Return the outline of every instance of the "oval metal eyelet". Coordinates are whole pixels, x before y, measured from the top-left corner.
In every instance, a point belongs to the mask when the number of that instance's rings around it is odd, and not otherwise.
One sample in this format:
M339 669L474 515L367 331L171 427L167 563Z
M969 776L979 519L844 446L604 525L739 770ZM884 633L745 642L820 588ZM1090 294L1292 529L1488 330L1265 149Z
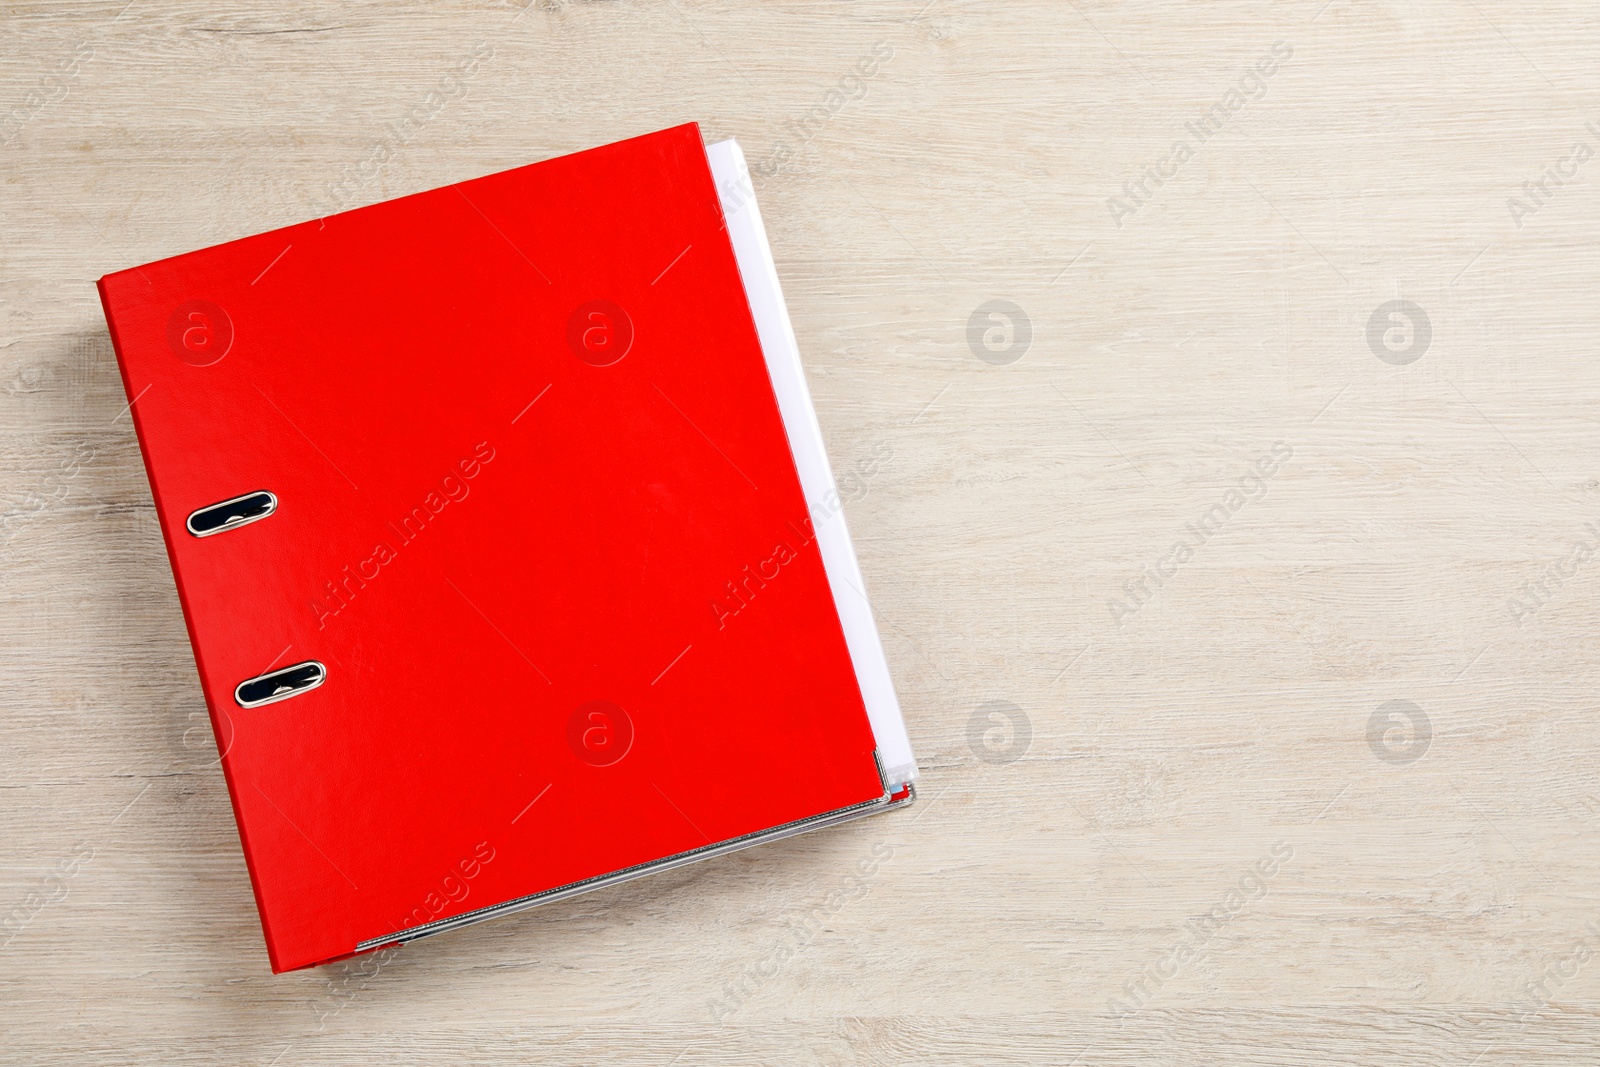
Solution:
M326 678L326 668L319 661L307 661L241 682L235 689L235 702L242 708L254 708L303 694L322 685Z
M270 491L256 491L199 509L190 514L186 521L186 528L192 536L205 537L235 529L267 517L274 513L278 506L278 498Z

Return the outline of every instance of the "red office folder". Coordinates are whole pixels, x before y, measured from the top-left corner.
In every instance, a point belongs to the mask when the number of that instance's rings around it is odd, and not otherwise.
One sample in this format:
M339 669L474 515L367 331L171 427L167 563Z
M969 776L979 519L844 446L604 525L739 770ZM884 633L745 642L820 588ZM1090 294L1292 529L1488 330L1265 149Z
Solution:
M896 804L884 779L697 127L689 125L255 236L106 276L100 288L214 728L275 972L312 965Z

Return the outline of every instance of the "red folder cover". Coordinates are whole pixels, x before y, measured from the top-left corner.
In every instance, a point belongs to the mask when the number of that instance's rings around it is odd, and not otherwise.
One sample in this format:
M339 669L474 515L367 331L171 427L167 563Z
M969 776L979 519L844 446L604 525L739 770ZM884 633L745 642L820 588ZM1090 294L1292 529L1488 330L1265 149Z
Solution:
M905 795L889 796L696 125L685 126L271 232L105 276L100 286L275 971L314 965L780 835L883 809Z

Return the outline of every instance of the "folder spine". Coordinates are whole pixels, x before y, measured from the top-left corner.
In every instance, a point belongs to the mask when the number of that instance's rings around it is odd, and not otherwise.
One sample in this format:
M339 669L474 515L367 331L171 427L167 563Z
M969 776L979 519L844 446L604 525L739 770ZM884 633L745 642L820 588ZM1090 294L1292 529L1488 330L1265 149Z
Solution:
M202 642L198 638L194 615L173 540L179 534L168 520L160 483L139 405L145 390L136 388L130 370L133 361L128 358L119 326L119 313L126 313L137 298L126 291L136 284L146 284L137 268L100 277L97 286L118 366L145 471L197 672L203 677L206 673ZM206 687L200 689L206 703L233 814L271 965L275 973L284 968L263 892L257 852L252 846L248 820L239 800L242 783L237 779L225 739L233 736L227 710L216 708Z

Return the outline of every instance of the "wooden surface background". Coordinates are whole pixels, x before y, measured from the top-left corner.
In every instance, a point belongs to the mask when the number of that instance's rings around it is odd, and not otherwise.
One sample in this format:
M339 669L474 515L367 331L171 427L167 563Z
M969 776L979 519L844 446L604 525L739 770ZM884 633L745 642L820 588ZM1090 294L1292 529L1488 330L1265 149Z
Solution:
M508 1064L1586 1064L1600 1058L1600 742L1596 592L1600 590L1600 258L1597 253L1600 13L1578 0L1510 6L1478 0L1304 0L1163 4L1148 0L858 0L210 4L18 1L0 13L0 658L0 1061L11 1063ZM271 976L184 629L93 282L102 272L692 120L746 145L835 468L889 451L846 505L925 776L914 808L586 896L362 961ZM845 870L879 856L859 885Z

